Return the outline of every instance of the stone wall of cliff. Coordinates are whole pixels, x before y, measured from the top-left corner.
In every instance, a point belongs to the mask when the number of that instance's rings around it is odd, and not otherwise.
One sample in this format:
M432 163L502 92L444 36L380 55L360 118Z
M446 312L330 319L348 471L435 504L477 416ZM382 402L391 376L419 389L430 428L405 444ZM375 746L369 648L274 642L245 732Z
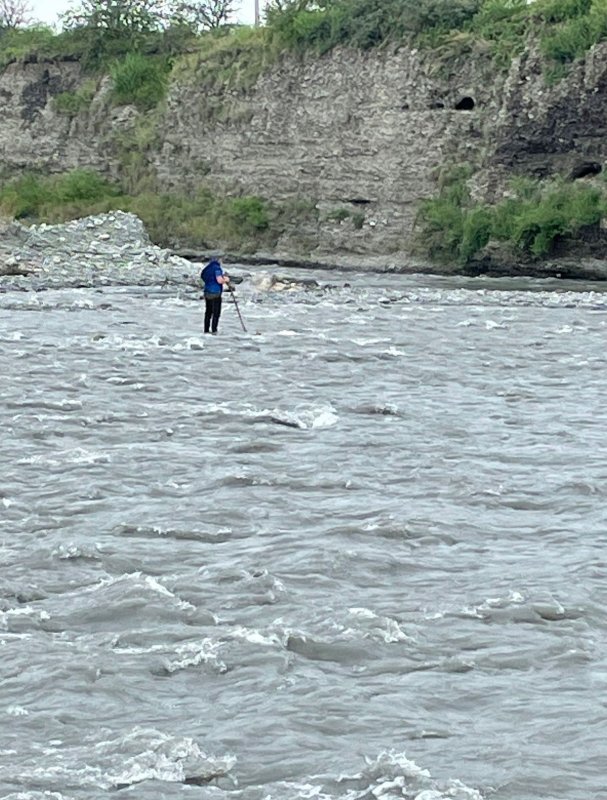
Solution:
M124 141L137 142L134 132L144 124L153 132L146 141L144 158L160 189L183 191L206 185L226 193L255 194L296 210L277 250L321 259L338 255L380 256L389 261L411 251L416 211L421 199L433 194L441 167L468 161L476 171L476 191L488 198L499 196L512 172L538 176L575 173L584 163L604 164L607 145L607 47L601 44L556 85L548 88L533 47L504 74L494 68L487 54L437 62L436 54L406 49L362 52L339 51L320 58L284 59L267 71L248 89L205 88L204 78L193 70L172 82L164 109L142 115L131 107L113 108L108 100L109 82L101 80L90 108L71 119L54 111L53 96L76 88L84 80L77 62L11 63L0 76L0 154L2 175L33 168L56 172L87 166L118 177L124 167ZM299 203L316 207L317 219L295 213Z

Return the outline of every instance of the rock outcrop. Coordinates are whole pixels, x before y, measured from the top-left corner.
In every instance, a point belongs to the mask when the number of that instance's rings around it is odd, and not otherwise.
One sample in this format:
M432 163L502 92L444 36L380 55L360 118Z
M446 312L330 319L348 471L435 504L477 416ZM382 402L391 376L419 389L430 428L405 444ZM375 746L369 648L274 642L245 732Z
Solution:
M285 59L260 75L251 89L206 88L199 74L185 72L172 83L164 110L142 115L131 107L109 108L107 81L101 81L89 109L72 118L56 113L53 97L78 86L82 79L78 63L13 63L0 76L3 113L0 117L0 154L5 174L33 167L56 172L87 166L117 177L122 172L124 144L143 124L154 129L144 155L157 186L165 190L192 190L203 185L224 192L260 195L294 210L274 255L299 256L318 262L359 262L387 266L410 260L419 200L434 194L440 168L468 161L476 170L475 195L491 200L502 195L507 179L514 173L545 177L559 174L566 178L588 180L602 171L607 152L607 43L595 47L560 83L547 87L537 54L532 49L514 61L508 73L498 72L485 52L439 61L435 53L405 49L361 52L339 50L321 58ZM302 206L316 210L314 215L297 213Z

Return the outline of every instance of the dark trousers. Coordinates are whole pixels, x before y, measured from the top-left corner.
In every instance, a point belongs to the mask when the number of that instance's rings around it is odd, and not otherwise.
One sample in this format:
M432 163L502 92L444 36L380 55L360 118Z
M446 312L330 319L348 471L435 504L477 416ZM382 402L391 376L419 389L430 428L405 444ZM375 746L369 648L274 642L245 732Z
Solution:
M205 305L204 328L204 332L208 333L210 329L213 333L217 332L218 324L221 313L222 301L222 295L209 295L205 294Z

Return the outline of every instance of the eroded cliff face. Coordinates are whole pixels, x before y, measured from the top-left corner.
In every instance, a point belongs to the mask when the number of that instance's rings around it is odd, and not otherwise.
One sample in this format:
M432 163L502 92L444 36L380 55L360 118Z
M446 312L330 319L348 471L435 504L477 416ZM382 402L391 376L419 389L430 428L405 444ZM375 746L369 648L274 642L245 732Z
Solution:
M53 96L76 88L83 79L77 63L34 63L9 65L0 77L0 151L4 175L30 167L57 172L87 166L118 177L125 170L124 150L138 146L137 130L147 129L144 158L160 188L182 192L204 184L224 193L258 194L293 210L278 249L282 253L321 259L355 255L397 263L411 253L416 213L420 200L435 193L440 168L468 161L476 171L476 193L491 199L499 196L512 172L540 176L577 174L592 162L595 175L604 163L607 145L607 45L598 46L559 83L547 88L538 56L531 50L514 62L508 74L496 72L487 54L440 62L435 54L404 49L394 52L336 52L322 58L286 59L261 75L251 89L205 88L204 74L186 73L172 83L165 109L141 115L133 108L111 108L108 81L101 81L90 108L71 119L54 111ZM297 209L315 207L316 220Z

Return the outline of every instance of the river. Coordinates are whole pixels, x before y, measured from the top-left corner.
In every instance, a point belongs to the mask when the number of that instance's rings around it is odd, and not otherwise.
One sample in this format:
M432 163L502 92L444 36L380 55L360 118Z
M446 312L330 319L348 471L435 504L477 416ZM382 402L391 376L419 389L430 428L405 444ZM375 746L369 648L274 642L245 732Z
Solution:
M525 800L547 798L587 800L604 796L607 687L607 463L605 459L607 294L604 286L307 271L321 286L281 292L261 291L253 278L237 287L246 334L227 298L217 337L203 336L198 294L184 287L104 287L0 294L1 453L0 522L0 795L4 800L96 800L100 798L239 800Z

